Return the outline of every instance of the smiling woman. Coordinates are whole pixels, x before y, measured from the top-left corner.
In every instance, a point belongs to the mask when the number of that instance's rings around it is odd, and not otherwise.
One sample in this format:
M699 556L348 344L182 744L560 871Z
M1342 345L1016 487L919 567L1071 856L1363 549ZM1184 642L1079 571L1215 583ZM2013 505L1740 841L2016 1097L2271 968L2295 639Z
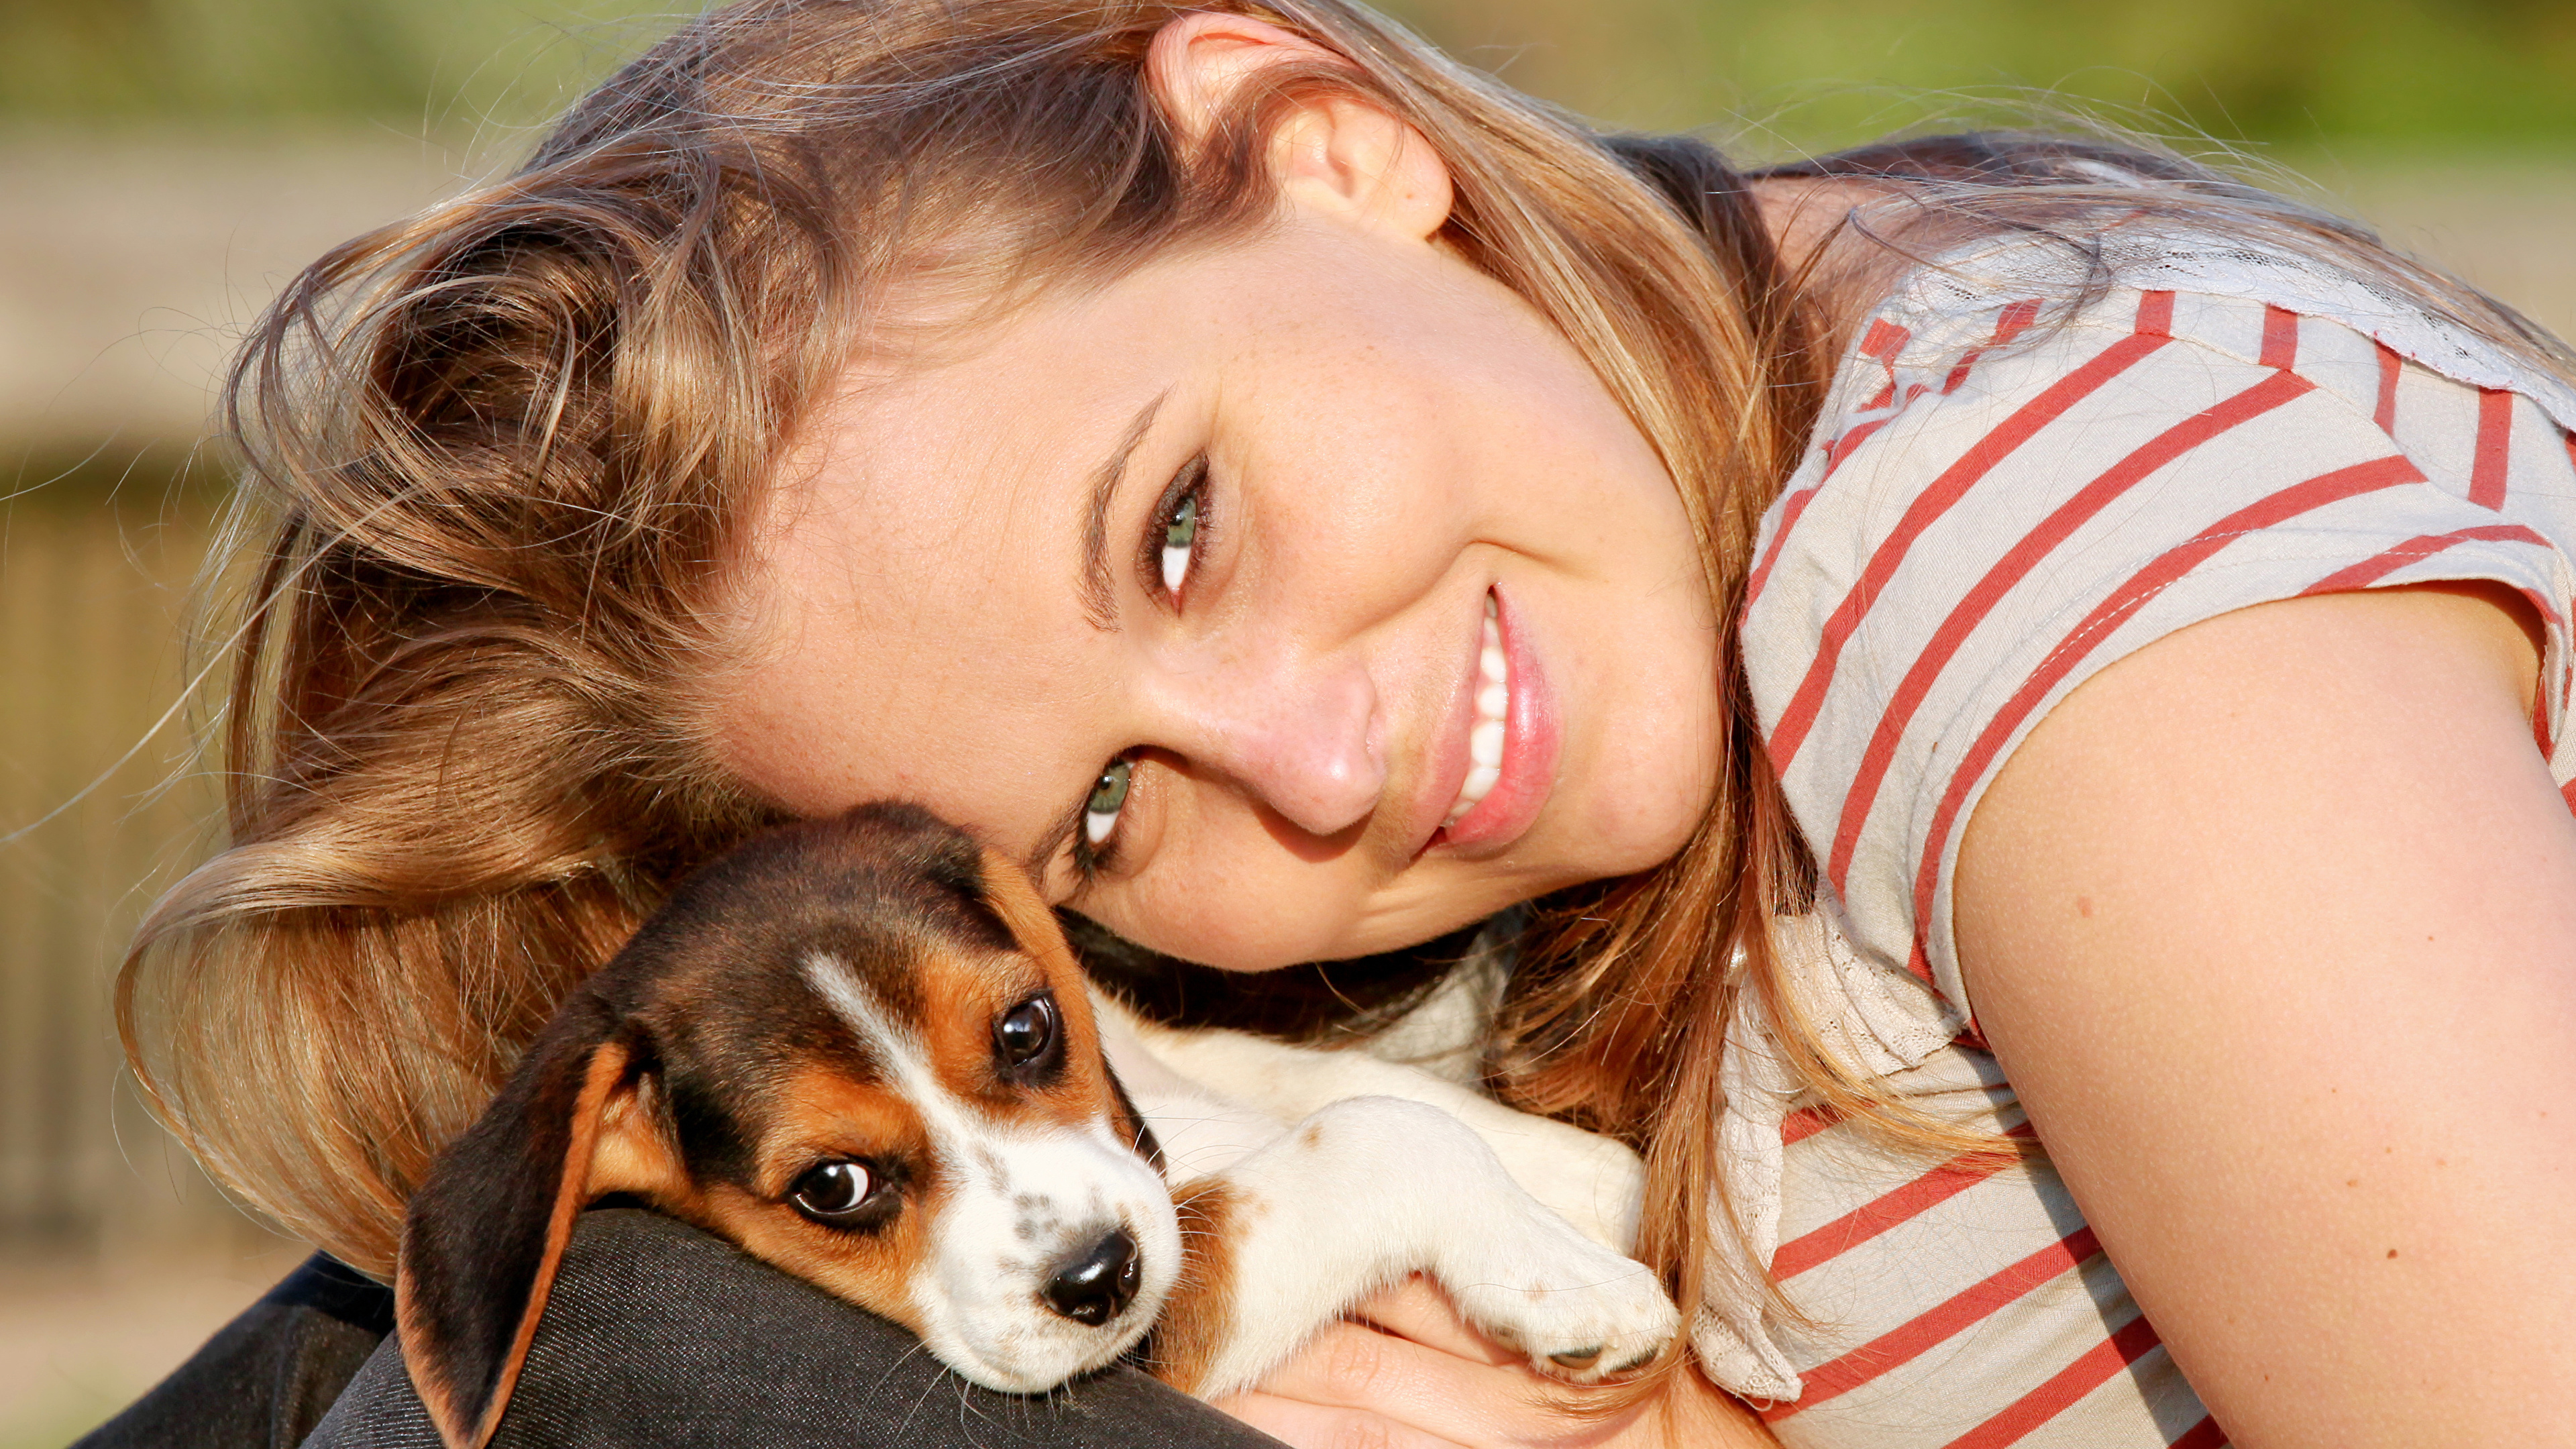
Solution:
M218 1174L353 1265L385 1273L404 1200L557 1001L699 860L766 823L910 796L1024 861L1051 900L1144 948L1238 972L1412 947L1484 919L1512 961L1481 1052L1493 1091L1638 1145L1649 1167L1640 1254L1684 1307L1692 1353L1605 1397L1541 1387L1419 1289L1389 1295L1225 1409L1297 1442L1759 1442L1739 1394L1792 1444L2539 1442L2564 1426L2576 1282L2511 1245L2576 1232L2576 1138L2543 1109L2576 1042L2576 854L2566 621L2576 614L2576 395L2563 345L2356 230L2167 155L2107 140L2012 134L1910 138L1746 176L1694 141L1595 135L1343 3L749 2L699 20L575 107L520 174L343 247L304 275L245 354L235 389L259 568L228 722L233 836L146 924L123 984L137 1071ZM775 1427L676 1365L741 1438ZM1158 1434L1221 1433L1170 1404Z
M1434 240L1450 211L1444 170L1381 111L1347 103L1313 108L1282 141L1285 218L1245 241L1154 260L1095 288L1048 294L926 357L869 349L792 446L732 598L751 639L718 713L718 751L739 778L803 815L886 795L911 795L1025 859L1060 902L1165 952L1242 971L1377 952L1421 941L1540 893L1666 860L1688 839L1712 792L1718 700L1711 610L1671 475L1572 347L1529 304Z

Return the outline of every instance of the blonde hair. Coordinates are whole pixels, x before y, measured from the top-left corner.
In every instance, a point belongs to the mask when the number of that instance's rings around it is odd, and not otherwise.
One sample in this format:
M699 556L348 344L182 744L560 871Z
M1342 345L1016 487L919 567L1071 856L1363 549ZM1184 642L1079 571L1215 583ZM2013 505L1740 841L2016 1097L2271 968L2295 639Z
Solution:
M1453 173L1449 244L1538 307L1580 350L1671 470L1730 631L1762 514L1804 452L1831 361L1805 297L1816 278L1784 269L1736 171L1693 141L1600 137L1342 0L753 0L693 21L579 103L518 173L336 249L296 280L241 353L230 397L243 481L231 547L248 565L227 719L228 843L157 904L119 979L126 1049L159 1112L220 1178L284 1225L370 1273L389 1274L404 1202L439 1147L476 1115L536 1028L694 862L778 816L714 765L703 726L728 643L713 604L785 441L855 346L876 288L946 271L1002 307L1031 288L1258 227L1271 213L1263 141L1280 105L1328 89L1367 98L1416 127ZM1690 846L1663 867L1544 904L1506 1008L1494 1079L1516 1101L1637 1142L1650 1162L1645 1256L1690 1306L1725 1224L1711 1224L1720 1047L1739 991L1759 990L1822 1098L1926 1144L1953 1142L1832 1061L1777 986L1768 922L1809 903L1813 874L1765 759L1729 632L1716 641L1729 716L1719 794ZM2060 223L2158 205L2382 264L2347 228L2143 153L2031 137L1982 142L2030 174L1967 175L1932 142L1859 154L1846 172L1894 181L1919 219L1905 236ZM1141 73L1155 31L1203 8L1255 15L1312 39L1347 63L1281 68L1196 147L1156 107ZM2511 331L2439 277L2425 295ZM2117 155L2135 188L2074 164Z

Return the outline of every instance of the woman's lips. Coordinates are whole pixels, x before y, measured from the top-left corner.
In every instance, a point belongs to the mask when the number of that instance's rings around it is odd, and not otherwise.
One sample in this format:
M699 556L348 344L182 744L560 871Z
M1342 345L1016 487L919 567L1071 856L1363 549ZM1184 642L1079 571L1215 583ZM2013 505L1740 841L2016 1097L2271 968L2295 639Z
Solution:
M1557 742L1556 721L1544 675L1499 589L1487 592L1467 749L1466 771L1443 826L1431 843L1461 847L1502 845L1518 838L1529 826L1552 786Z

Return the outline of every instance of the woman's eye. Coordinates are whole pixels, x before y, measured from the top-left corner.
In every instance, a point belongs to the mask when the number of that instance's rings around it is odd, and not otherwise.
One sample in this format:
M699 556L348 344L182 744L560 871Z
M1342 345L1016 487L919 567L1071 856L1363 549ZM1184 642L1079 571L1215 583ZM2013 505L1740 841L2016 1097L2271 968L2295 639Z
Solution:
M1167 599L1177 604L1194 565L1208 519L1209 465L1204 454L1194 458L1169 482L1156 506L1144 542Z
M1161 577L1167 592L1177 598L1187 575L1194 553L1200 506L1198 495L1194 492L1184 496L1165 522L1159 558Z
M865 1164L852 1160L837 1160L815 1166L797 1179L791 1191L790 1204L807 1218L830 1225L856 1213L869 1202L875 1180Z
M1112 761L1098 778L1085 804L1083 825L1086 841L1096 848L1106 842L1114 831L1130 785L1132 763L1124 759Z

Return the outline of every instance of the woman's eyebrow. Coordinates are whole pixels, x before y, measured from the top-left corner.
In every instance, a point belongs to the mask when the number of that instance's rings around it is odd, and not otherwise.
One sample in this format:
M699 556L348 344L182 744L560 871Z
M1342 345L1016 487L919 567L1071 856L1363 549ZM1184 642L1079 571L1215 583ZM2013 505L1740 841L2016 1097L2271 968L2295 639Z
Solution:
M1116 493L1124 483L1128 461L1149 431L1161 405L1168 396L1168 390L1149 401L1132 420L1110 457L1093 476L1085 522L1083 570L1078 586L1086 615L1096 628L1106 632L1116 629L1115 593L1108 548L1108 519Z

